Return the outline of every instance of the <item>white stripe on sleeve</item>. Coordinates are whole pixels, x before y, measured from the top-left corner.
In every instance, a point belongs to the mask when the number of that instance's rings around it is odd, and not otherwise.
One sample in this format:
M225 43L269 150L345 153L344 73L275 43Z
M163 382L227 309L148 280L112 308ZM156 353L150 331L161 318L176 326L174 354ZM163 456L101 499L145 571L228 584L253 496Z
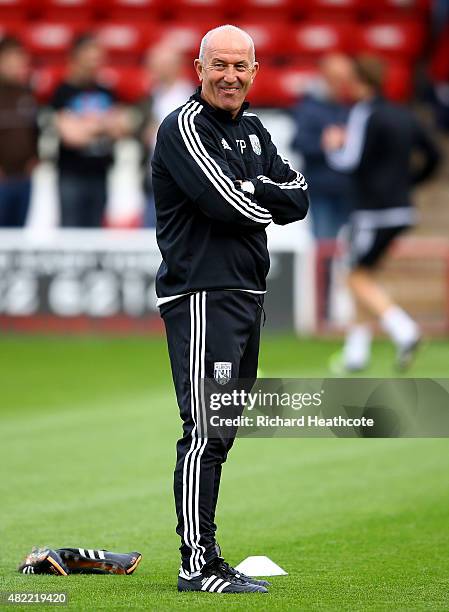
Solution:
M209 155L203 144L195 127L194 121L196 116L201 112L203 107L197 102L193 102L187 104L178 115L178 126L182 137L188 151L206 176L209 181L217 190L224 199L243 215L256 222L267 224L271 223L272 217L268 210L258 205L236 188L232 180L224 174L217 162Z
M343 147L334 151L326 152L326 159L329 166L335 170L348 172L356 169L360 163L363 151L367 124L372 112L371 107L365 102L360 102L353 107L349 114L346 132L346 141Z
M264 175L259 175L257 178L264 183L268 183L276 186L282 189L298 189L306 190L308 187L304 176L293 168L290 163L289 160L281 156L280 156L283 163L288 166L289 169L295 173L295 178L290 181L287 181L282 183L278 183L274 181L268 177Z

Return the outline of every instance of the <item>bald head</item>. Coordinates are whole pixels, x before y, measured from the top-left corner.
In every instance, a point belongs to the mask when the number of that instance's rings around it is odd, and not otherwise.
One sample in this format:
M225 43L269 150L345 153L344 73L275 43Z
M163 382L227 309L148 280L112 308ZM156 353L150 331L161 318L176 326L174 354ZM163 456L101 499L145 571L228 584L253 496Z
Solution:
M237 115L254 80L259 67L255 59L254 44L249 34L239 28L229 25L224 25L209 31L204 37L201 43L199 57L194 63L197 74L201 84L201 96L213 107L230 112L233 117Z
M249 52L249 56L252 62L255 63L255 49L253 40L249 34L240 28L232 25L222 25L207 32L201 42L199 52L199 61L204 62L207 54L216 50L225 49L232 47L245 53Z

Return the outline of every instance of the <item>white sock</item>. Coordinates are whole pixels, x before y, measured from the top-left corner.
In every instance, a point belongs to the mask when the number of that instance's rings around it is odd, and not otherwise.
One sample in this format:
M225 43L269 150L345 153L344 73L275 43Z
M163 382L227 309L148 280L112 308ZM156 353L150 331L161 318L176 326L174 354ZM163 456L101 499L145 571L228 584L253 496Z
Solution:
M343 350L343 356L344 364L346 368L355 370L364 368L368 364L370 357L371 349L372 331L368 325L357 324L351 327L347 333Z
M412 343L418 339L420 335L419 327L415 321L401 308L397 306L391 306L382 316L380 321L383 328L397 345L402 346Z

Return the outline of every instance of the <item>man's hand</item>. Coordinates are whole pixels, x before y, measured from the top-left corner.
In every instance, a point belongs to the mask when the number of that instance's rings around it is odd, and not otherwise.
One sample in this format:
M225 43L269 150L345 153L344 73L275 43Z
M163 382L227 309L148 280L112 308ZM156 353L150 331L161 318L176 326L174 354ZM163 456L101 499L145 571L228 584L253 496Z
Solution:
M237 180L233 182L236 186L244 192L248 193L253 195L255 192L255 187L253 183L249 180Z
M131 114L125 109L121 107L116 107L103 114L102 119L102 126L103 132L114 140L117 140L131 133L133 127Z
M342 148L345 143L346 139L346 131L342 126L332 125L323 130L321 141L322 148L326 151L333 151Z
M58 133L63 142L72 147L78 148L82 148L90 144L102 134L102 127L97 114L93 113L81 116L75 113L63 110L55 114L55 125Z

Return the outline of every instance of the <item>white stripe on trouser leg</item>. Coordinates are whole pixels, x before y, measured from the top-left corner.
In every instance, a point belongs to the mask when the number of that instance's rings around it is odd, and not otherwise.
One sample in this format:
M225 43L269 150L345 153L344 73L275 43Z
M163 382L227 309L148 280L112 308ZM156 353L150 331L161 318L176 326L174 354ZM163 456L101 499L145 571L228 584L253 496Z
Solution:
M200 570L205 563L204 555L205 551L204 547L200 545L200 525L199 506L200 502L199 493L201 457L208 439L203 438L204 434L204 419L202 418L201 397L201 378L204 377L205 333L205 316L206 292L196 293L195 300L196 307L195 312L196 328L195 341L195 351L194 356L196 368L194 374L195 410L197 429L198 442L192 454L191 464L191 481L193 497L192 511L195 530L194 552L193 557L195 564Z
M194 496L196 501L195 510L195 515L197 528L196 539L196 554L201 567L205 564L204 554L206 549L200 545L200 518L199 514L200 496L200 477L201 459L205 448L207 444L207 425L204 404L204 387L203 382L205 375L205 352L206 330L206 292L201 292L198 302L200 307L198 312L200 321L199 363L199 371L195 382L197 391L197 416L199 428L198 432L201 445L197 453L195 480L195 491Z
M201 355L204 361L205 348L200 345L205 341L205 330L201 330L201 321L206 317L201 315L201 306L205 306L205 292L193 294L190 298L190 313L191 325L190 348L190 376L191 414L194 425L191 433L192 441L184 460L183 473L183 502L184 542L191 548L190 563L190 568L192 572L200 571L205 562L204 557L205 548L199 544L200 538L199 513L199 494L200 460L206 441L201 439L199 432L202 424L197 422L201 417L199 394L199 380L204 370L204 364L201 366ZM194 485L196 475L196 487Z
M190 524L190 518L187 505L188 485L188 479L187 474L190 457L195 447L196 439L196 425L194 421L194 426L191 433L192 440L189 450L184 458L182 491L183 499L184 543L192 549L192 544L190 538L192 531L192 527ZM189 366L191 414L194 420L194 401L193 378L194 351L195 331L195 295L190 296L190 353ZM190 558L190 572L199 571L194 566L192 556Z
M199 530L199 522L196 510L197 509L195 480L198 450L201 443L201 437L198 404L198 383L200 364L200 349L201 331L200 326L201 322L200 313L200 298L201 294L197 293L194 297L195 333L194 352L193 375L193 388L194 394L193 413L196 426L196 444L191 457L189 469L189 508L191 515L191 521L193 526L192 533L192 562L196 569L200 569L200 563L198 557L198 549L197 549Z

